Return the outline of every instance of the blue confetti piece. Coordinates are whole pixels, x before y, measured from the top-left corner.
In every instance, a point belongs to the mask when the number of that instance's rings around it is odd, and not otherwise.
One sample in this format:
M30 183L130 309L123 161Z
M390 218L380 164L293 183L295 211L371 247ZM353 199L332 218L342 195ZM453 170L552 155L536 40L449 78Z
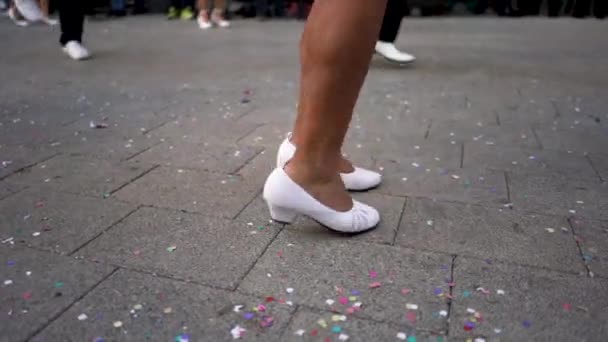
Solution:
M190 335L188 334L181 334L175 337L175 342L189 342L190 340Z
M250 312L245 312L243 316L246 320L250 320L254 318L255 314Z
M522 323L522 325L526 328L530 328L532 323L528 320L524 320Z
M471 292L466 290L464 290L462 296L465 298L467 298L471 296Z
M437 295L441 295L443 292L444 291L440 288L435 288L434 290L434 294Z
M334 333L341 333L342 329L340 326L333 326L331 330Z
M355 296L359 296L360 295L360 291L358 290L351 290L351 294Z
M7 263L8 266L12 266L16 264L17 263L13 260L9 260Z

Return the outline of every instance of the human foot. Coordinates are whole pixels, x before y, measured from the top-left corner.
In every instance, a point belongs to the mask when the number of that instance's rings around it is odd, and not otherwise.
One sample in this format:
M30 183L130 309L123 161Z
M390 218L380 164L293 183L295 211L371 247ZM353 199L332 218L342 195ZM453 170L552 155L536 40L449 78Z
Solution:
M230 22L224 19L223 14L223 10L221 9L214 9L214 10L211 17L211 21L217 26L222 28L226 28L230 26Z
M208 14L206 10L201 10L197 18L197 21L200 29L205 30L210 29L212 26L212 22L211 22Z
M352 163L341 155L339 157L338 168L344 186L347 190L360 191L368 190L376 187L381 183L382 177L379 173L369 170L353 166ZM295 145L292 142L292 134L288 133L287 137L283 142L279 148L277 159L277 167L282 168L289 162L295 153L296 149Z

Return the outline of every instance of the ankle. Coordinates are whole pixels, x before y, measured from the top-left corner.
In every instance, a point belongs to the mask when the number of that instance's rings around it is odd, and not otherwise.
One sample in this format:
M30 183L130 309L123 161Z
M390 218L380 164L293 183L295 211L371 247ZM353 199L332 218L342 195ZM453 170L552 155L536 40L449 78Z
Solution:
M334 182L339 176L337 169L330 164L324 163L319 163L303 162L296 160L291 160L285 167L285 172L293 178L295 182L306 184L325 184Z

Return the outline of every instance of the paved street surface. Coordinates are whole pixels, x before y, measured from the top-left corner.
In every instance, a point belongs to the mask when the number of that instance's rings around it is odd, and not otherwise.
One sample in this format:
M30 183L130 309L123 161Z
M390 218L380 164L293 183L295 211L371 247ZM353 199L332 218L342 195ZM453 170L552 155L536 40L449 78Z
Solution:
M375 231L354 237L335 235L304 217L287 227L271 222L260 193L280 142L291 126L297 101L298 41L303 23L238 21L228 30L199 31L194 23L168 22L161 17L151 16L108 21L99 19L88 22L86 40L96 57L83 63L66 59L57 45L58 29L44 26L17 28L6 19L0 20L0 256L0 341L228 341L234 338L253 341L606 341L608 333L608 56L607 21L558 19L445 19L407 20L398 44L419 57L414 66L401 69L375 56L349 132L344 152L359 165L382 171L385 181L377 190L353 195L381 209L383 221Z

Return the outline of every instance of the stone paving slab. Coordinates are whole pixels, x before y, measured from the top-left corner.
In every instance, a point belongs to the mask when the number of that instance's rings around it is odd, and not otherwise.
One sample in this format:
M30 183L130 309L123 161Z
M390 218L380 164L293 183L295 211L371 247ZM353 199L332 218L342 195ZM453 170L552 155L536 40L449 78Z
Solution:
M169 141L166 141L147 150L134 158L134 160L149 164L155 164L177 168L185 168L198 169L223 173L233 173L237 171L260 152L262 151L262 147L252 147L245 145L238 146L233 144L191 143L178 141L174 143Z
M399 144L395 142L386 144L382 143L386 140L381 140L381 142L370 146L362 146L361 152L370 154L375 161L378 167L395 164L406 169L408 168L415 172L428 169L445 168L456 169L461 167L462 152L463 148L461 144L454 145L450 144L433 142L426 140L415 140L405 143L401 140Z
M487 168L503 170L526 175L531 174L543 174L547 173L554 174L558 173L569 177L592 181L598 181L597 174L589 162L586 156L578 154L560 151L527 149L498 147L494 145L489 145L474 143L464 143L463 164L464 167L470 167L477 166L483 168Z
M471 142L489 145L495 145L503 147L517 147L531 149L538 149L539 147L532 130L528 127L485 125L481 122L461 121L463 122L440 122L432 124L429 131L428 139L432 141L443 141L457 144Z
M412 248L474 257L537 266L583 274L586 273L574 236L565 217L525 214L519 211L502 208L490 208L481 206L451 202L434 201L426 199L410 198L407 203L396 241L398 245Z
M415 341L442 342L448 339L444 336L397 325L392 325L364 319L347 317L346 321L337 320L342 316L329 311L323 311L307 309L299 309L285 331L281 339L283 341L323 341L327 339L331 341L341 340L354 341L398 341L401 336L397 339L398 334L405 334L405 339L410 338L410 341ZM319 324L319 320L324 320L326 324L326 328Z
M269 341L279 341L278 337L287 324L293 307L275 302L267 303L262 299L211 288L124 270L119 270L66 312L46 329L32 339L32 341L65 341L69 340L90 341L148 341L233 341L231 332L237 325L245 329L242 340ZM272 317L273 321L271 327L261 327L262 320L269 321L265 316ZM255 313L251 309L264 304L266 311ZM254 317L248 320L243 316L247 313L253 313ZM241 312L234 312L235 306L242 306ZM84 314L88 318L81 321L77 318Z
M581 218L574 218L570 220L581 249L583 259L593 275L601 277L608 278L608 266L606 262L608 259L608 222Z
M387 244L392 244L396 236L400 221L406 202L405 198L384 195L372 193L353 193L354 199L361 201L378 209L382 214L380 223L377 228L365 234L357 235L349 239L351 240L357 240ZM337 234L329 230L310 218L303 216L299 216L293 224L285 227L291 231L296 231L304 236L311 239L321 239Z
M515 341L520 340L549 341L602 341L608 328L608 314L605 309L608 304L607 298L603 295L608 289L608 282L601 280L519 266L511 266L458 257L455 262L454 277L456 283L450 316L450 340L463 340L468 337L482 336L491 341ZM467 324L472 327L471 322L477 312L480 317L469 332L464 329ZM488 294L478 291L482 287ZM498 294L502 290L505 294Z
M608 135L598 127L593 129L588 129L576 127L572 129L563 129L559 130L555 129L536 129L535 131L543 147L547 149L551 149L576 152L580 154L593 153L607 155L605 146L608 141Z
M242 222L180 212L172 210L149 208L141 208L84 248L80 253L87 257L106 261L113 264L207 284L217 287L232 289L238 284L279 231L279 226L266 225L261 231Z
M330 237L326 236L320 237L286 229L280 234L249 273L238 289L244 292L256 294L260 296L283 296L289 288L294 288L293 293L287 297L295 303L326 310L334 310L338 313L347 314L350 307L354 306L356 302L361 302L361 310L354 316L393 323L402 326L437 332L445 331L446 320L437 313L447 309L446 298L434 293L446 294L449 290L448 285L451 275L451 257L447 255L440 255L359 242L339 236ZM380 288L370 288L370 283L380 282ZM334 301L328 306L327 299Z
M473 168L465 169L445 168L441 167L425 169L413 167L413 165L407 164L388 163L380 159L377 164L383 166L384 180L378 191L384 193L395 196L403 196L426 197L441 200L457 201L471 203L485 203L491 205L501 205L509 202L504 173L500 171Z
M97 197L104 197L150 170L153 166L132 162L125 162L121 163L102 159L95 159L88 157L60 155L10 176L7 180L17 184L48 187L54 190Z
M0 341L24 341L69 307L74 302L84 295L113 271L112 267L83 261L79 261L66 257L22 247L10 246L4 246L0 251L0 257L2 261L0 274L2 278L2 298L0 302L1 315L0 336Z
M174 142L181 140L185 142L204 143L218 142L219 143L234 143L238 140L254 131L260 124L243 122L236 122L230 119L222 119L210 117L184 117L170 122L148 133L151 137L159 140L166 139L170 139Z
M264 185L238 175L231 175L183 169L159 167L118 191L115 195L118 199L133 203L158 207L169 208L229 218L234 218L256 195Z
M63 254L70 254L134 210L136 206L131 204L50 191L37 188L30 188L12 196L0 202L0 215L4 218L0 223L0 229L2 233L2 240L12 238L14 242L22 243Z
M533 175L522 175L510 174L508 178L512 201L515 207L523 210L562 216L575 216L594 219L608 219L608 188L605 183L584 181L553 174L546 174L541 176Z

